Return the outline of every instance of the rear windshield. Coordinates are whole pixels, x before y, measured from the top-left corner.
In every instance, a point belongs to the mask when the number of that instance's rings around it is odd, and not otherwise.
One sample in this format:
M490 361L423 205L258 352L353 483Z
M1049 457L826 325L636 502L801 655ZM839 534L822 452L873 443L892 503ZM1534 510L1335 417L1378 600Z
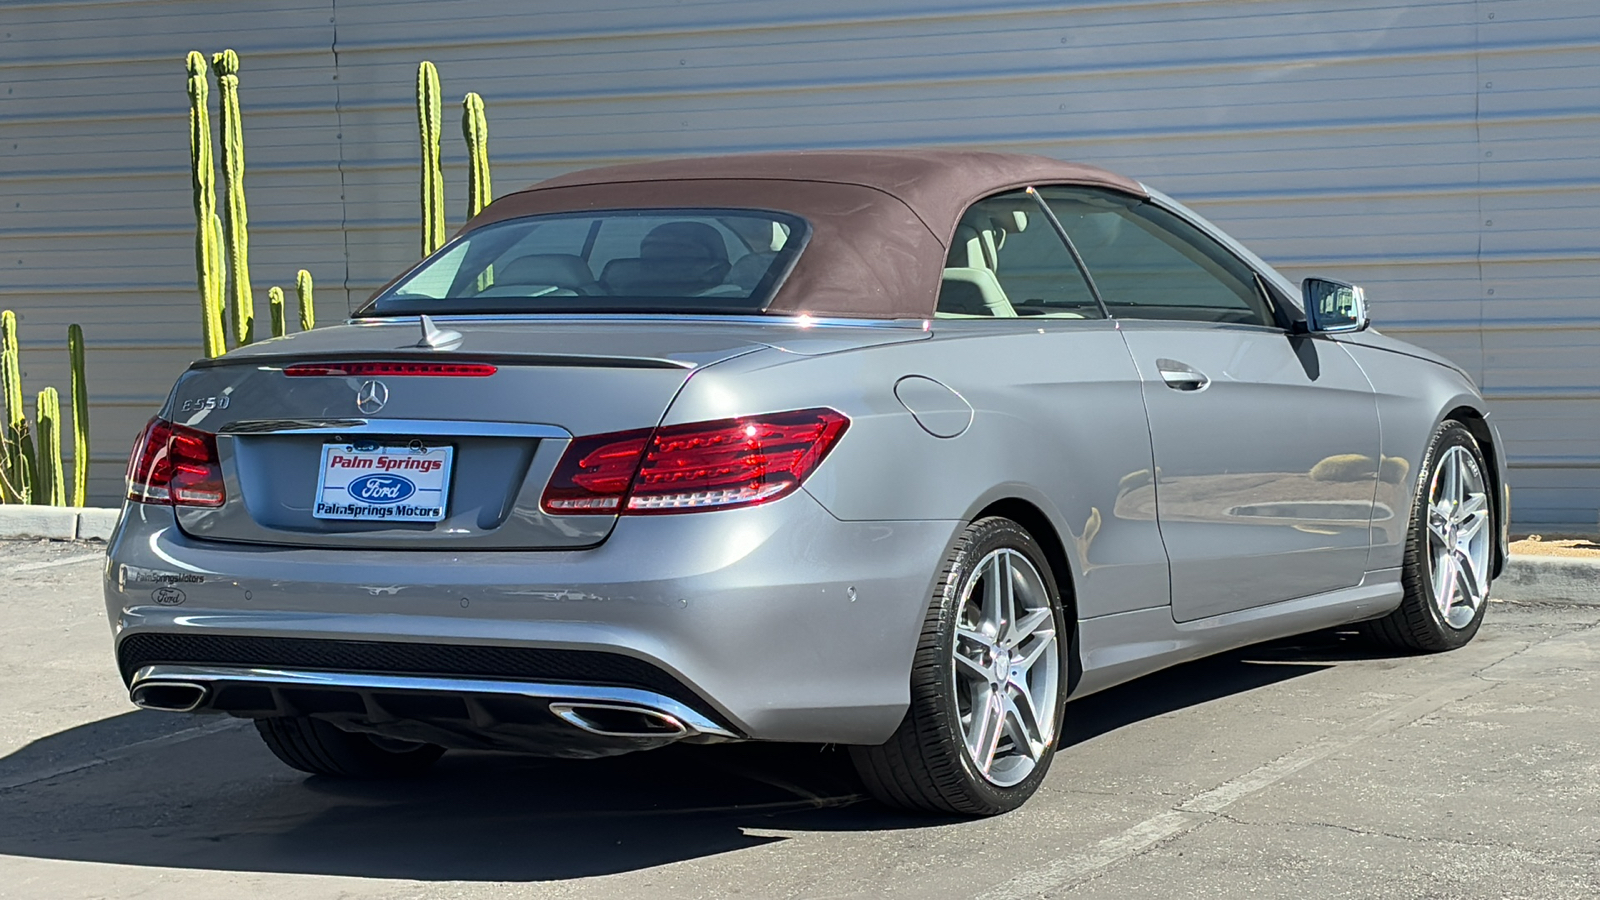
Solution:
M810 235L806 221L787 213L736 209L661 210L655 209L553 214L507 220L478 228L449 244L365 307L359 315L635 312L749 314L763 311Z

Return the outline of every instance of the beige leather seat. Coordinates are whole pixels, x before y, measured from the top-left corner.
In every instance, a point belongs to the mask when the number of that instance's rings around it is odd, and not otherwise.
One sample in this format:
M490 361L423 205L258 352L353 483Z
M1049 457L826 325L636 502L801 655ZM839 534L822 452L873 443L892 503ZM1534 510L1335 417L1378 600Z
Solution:
M965 222L957 228L943 272L941 288L935 316L1016 318L1017 314L996 277L997 253L998 246L993 227L981 231Z

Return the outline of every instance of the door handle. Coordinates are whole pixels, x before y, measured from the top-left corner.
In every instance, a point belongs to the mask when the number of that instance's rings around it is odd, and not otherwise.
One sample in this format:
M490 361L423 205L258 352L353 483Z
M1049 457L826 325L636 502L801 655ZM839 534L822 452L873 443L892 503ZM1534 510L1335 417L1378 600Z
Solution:
M1209 385L1209 378L1199 371L1188 365L1174 360L1162 358L1156 361L1158 370L1165 384L1170 388L1181 391L1190 392L1202 390Z

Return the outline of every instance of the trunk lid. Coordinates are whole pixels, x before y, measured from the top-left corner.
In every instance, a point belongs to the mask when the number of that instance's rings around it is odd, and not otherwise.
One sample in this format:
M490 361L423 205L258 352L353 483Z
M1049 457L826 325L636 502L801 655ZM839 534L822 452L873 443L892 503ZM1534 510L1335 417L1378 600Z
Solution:
M654 320L438 320L433 347L419 344L426 333L415 318L360 321L252 345L195 365L178 380L162 416L216 435L227 499L221 508L177 507L178 523L185 533L202 539L333 548L562 549L596 545L611 532L614 515L547 516L538 508L543 490L572 437L657 426L684 383L700 368L771 347L797 353L824 353L923 337L920 328L872 325L804 330L785 320L725 322ZM326 518L316 515L323 467L377 453L384 468L409 452L419 459L438 457L450 449L442 519L427 521ZM380 361L491 365L496 370L488 376L343 375L289 376L287 366ZM371 483L376 490L429 491L426 476L398 470Z

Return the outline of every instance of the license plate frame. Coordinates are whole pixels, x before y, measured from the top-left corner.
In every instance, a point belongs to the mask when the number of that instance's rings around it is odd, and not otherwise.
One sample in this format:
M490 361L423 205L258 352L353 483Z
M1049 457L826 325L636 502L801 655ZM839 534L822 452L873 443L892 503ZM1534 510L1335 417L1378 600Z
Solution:
M315 519L334 521L403 522L439 522L447 516L455 449L452 444L389 440L324 442L311 512Z

